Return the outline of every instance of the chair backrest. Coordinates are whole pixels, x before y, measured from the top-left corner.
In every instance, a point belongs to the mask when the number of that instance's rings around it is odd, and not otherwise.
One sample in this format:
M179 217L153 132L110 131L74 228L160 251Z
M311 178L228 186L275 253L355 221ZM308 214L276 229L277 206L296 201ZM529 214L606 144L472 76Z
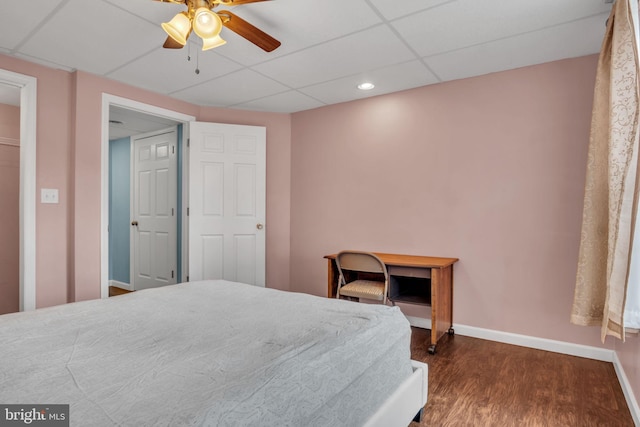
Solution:
M360 251L340 251L336 257L336 264L341 275L343 270L365 272L376 273L380 273L384 274L386 280L388 280L388 273L385 265L379 257L372 253Z

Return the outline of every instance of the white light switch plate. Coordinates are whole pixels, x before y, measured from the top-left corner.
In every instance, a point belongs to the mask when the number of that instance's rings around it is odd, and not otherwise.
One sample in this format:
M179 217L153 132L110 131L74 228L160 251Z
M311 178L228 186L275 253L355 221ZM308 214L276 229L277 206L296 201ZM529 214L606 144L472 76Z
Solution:
M48 189L42 188L41 191L41 203L46 204L55 204L59 203L59 194L58 189Z

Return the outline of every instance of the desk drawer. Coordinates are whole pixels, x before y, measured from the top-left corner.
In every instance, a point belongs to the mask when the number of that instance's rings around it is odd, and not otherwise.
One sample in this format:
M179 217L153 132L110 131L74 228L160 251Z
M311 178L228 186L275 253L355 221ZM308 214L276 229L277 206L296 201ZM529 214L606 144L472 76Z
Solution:
M408 277L425 278L431 278L431 269L429 268L410 267L396 266L388 266L387 269L389 275L398 276Z

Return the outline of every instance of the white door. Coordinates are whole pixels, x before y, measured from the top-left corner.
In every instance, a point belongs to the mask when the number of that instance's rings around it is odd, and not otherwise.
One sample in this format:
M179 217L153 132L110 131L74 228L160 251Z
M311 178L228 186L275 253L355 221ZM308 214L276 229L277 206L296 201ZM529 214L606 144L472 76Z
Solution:
M189 280L223 279L261 286L265 286L265 220L266 198L266 129L263 127L190 122L189 170Z
M131 273L133 289L138 290L172 284L176 284L177 264L177 164L176 160L177 132L176 127L159 133L140 135L132 138L133 156L133 177L131 235L132 239L131 256Z

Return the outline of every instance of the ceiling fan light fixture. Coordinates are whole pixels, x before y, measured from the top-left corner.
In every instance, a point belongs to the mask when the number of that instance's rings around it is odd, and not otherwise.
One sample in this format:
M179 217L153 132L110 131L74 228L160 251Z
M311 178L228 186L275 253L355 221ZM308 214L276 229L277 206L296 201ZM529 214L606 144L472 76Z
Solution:
M271 52L280 46L281 42L245 20L228 10L216 11L216 7L221 5L232 6L261 2L269 0L154 0L157 1L184 5L187 10L175 16L170 22L162 24L162 28L167 32L168 36L162 46L167 49L180 49L187 45L188 38L193 31L202 41L203 50L213 49L226 43L220 36L223 27L237 34L266 52Z
M164 31L173 39L178 43L182 45L186 44L188 36L191 30L191 21L188 16L186 12L180 12L168 23L162 23L161 25Z
M204 40L218 36L223 26L220 18L216 13L205 7L199 7L196 11L193 18L193 29L196 34Z
M223 45L227 42L218 35L217 36L204 39L203 40L203 45L202 50L204 51L218 47Z

